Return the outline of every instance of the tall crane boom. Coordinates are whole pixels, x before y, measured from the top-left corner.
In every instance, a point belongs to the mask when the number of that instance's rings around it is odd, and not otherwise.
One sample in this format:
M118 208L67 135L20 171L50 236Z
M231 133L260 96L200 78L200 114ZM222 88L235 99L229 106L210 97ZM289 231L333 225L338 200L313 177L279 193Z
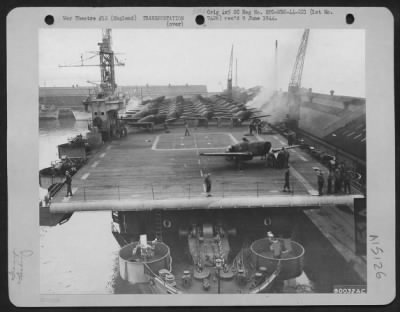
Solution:
M275 40L275 47L274 64L274 91L277 91L278 89L278 40Z
M238 66L237 57L236 59L235 74L235 87L238 87Z
M233 45L232 45L230 57L229 69L228 72L227 85L227 89L228 93L231 93L232 91L232 76L233 58Z
M303 34L299 48L297 54L295 63L289 84L288 91L288 97L287 106L288 110L287 119L287 125L289 129L297 129L300 118L300 104L301 102L300 91L302 74L304 63L309 34L309 29L305 29Z
M300 45L298 50L294 67L292 73L289 85L289 89L291 87L300 88L301 86L301 82L304 63L306 52L309 34L309 29L305 29L302 37Z

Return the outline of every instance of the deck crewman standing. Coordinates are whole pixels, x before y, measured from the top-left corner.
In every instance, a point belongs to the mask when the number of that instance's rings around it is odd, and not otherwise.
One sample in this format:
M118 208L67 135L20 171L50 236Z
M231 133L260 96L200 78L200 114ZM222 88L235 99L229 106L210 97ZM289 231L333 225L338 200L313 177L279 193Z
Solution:
M65 182L67 185L67 196L66 194L67 198L69 196L73 196L71 187L72 179L72 178L68 170L67 170L65 174L66 178Z
M332 183L334 179L334 174L333 176L332 170L329 170L329 173L327 179L327 193L330 194L332 193Z
M347 170L348 171L345 171L343 179L344 188L344 192L347 194L351 194L351 181L352 177L351 175L351 171Z
M267 167L270 168L276 168L276 159L274 153L270 152L269 152L266 157L267 159Z
M278 152L276 164L278 169L282 169L287 167L288 165L289 155L285 148L283 146L282 149Z
M290 174L289 167L290 169L289 165L285 171L285 181L283 189L283 192L287 192L286 191L290 192L290 180L289 182L290 176Z
M211 195L211 185L212 187L211 180L211 176L210 178L211 174L209 173L207 173L205 178L204 181L204 185L205 191L207 195L205 196L210 197Z
M187 121L185 121L185 135L183 136L190 136L189 126Z
M334 191L335 193L339 193L341 190L342 181L342 177L341 172L339 168L336 168L335 171L334 175L334 179L335 183L334 184Z
M323 193L324 179L324 178L322 170L319 170L317 174L318 184L318 189L319 195L320 197Z

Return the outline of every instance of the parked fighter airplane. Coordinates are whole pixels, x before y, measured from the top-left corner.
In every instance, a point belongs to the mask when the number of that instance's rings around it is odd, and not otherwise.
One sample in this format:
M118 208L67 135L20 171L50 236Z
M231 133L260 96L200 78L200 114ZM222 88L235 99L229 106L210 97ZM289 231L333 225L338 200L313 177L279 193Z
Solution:
M225 152L210 152L200 153L201 156L222 156L226 157L226 159L231 161L234 160L238 162L252 160L255 156L260 156L264 157L269 153L273 153L273 154L281 152L286 153L286 150L298 147L301 145L293 145L285 147L273 148L271 146L271 142L267 141L248 142L248 140L244 138L243 141L237 144L228 146Z
M213 118L226 119L233 119L237 120L241 122L254 119L259 119L263 117L267 117L271 115L265 114L260 110L256 108L248 107L245 102L241 102L233 100L228 97L220 95L216 95L211 97L211 101L217 104L218 109L214 108L213 111Z
M260 115L256 115L255 112L254 112L250 110L245 110L243 111L239 111L238 113L234 114L234 118L236 118L241 121L251 120L254 119L258 119L271 116L270 114Z
M147 128L149 124L155 124L153 125L163 124L168 121L172 121L176 119L176 118L171 117L169 113L170 105L172 101L162 96L155 99L147 100L143 102L143 103L135 113L131 114L126 114L122 117L127 125L132 126L144 127Z

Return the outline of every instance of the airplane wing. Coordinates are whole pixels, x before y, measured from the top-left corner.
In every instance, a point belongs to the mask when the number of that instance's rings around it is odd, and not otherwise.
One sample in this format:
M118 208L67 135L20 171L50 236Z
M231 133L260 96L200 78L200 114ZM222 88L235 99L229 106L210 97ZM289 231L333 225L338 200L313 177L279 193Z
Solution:
M213 119L230 119L228 120L232 119L232 116L214 116Z
M284 146L284 147L286 150L296 148L301 146L299 145L292 145L290 146ZM280 150L281 152L282 147L278 147L280 148L271 148L270 152L275 153L279 152Z
M180 119L191 120L202 120L207 119L206 117L199 115L198 116L192 115L188 115L184 116L180 116Z
M201 156L252 156L252 153L248 152L207 152L203 153L200 153Z
M256 119L266 117L272 116L269 114L265 114L267 115L262 115L249 117L249 119Z

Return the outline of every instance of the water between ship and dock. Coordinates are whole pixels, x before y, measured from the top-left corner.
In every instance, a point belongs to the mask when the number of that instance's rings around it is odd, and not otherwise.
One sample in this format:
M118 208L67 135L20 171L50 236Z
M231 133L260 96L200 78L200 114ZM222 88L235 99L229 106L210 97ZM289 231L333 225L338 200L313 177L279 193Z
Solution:
M74 213L67 223L52 227L40 226L40 293L45 294L95 294L140 292L140 288L130 287L119 277L118 260L118 252L120 248L111 231L111 212L84 212ZM298 221L300 231L296 235L295 239L303 245L306 250L304 272L297 280L299 287L291 291L305 292L330 293L335 284L364 284L353 270L349 267L344 259L306 216L302 214ZM84 134L87 130L87 122L70 119L56 120L40 121L39 128L39 169L49 166L52 161L58 159L57 145L64 143L70 138L78 134ZM43 197L47 191L39 188L39 198ZM170 246L179 250L180 246Z
M118 254L118 245L111 233L110 226L110 215L107 211L95 214L87 213L74 214L66 224L53 227L41 226L40 231L40 281L41 293L109 293L113 292L110 282L113 278L115 267L115 260ZM64 143L70 138L87 131L87 122L70 119L61 119L57 120L40 120L39 127L39 169L47 167L54 161L58 159L58 152L57 145ZM48 191L39 187L39 197L42 198Z

